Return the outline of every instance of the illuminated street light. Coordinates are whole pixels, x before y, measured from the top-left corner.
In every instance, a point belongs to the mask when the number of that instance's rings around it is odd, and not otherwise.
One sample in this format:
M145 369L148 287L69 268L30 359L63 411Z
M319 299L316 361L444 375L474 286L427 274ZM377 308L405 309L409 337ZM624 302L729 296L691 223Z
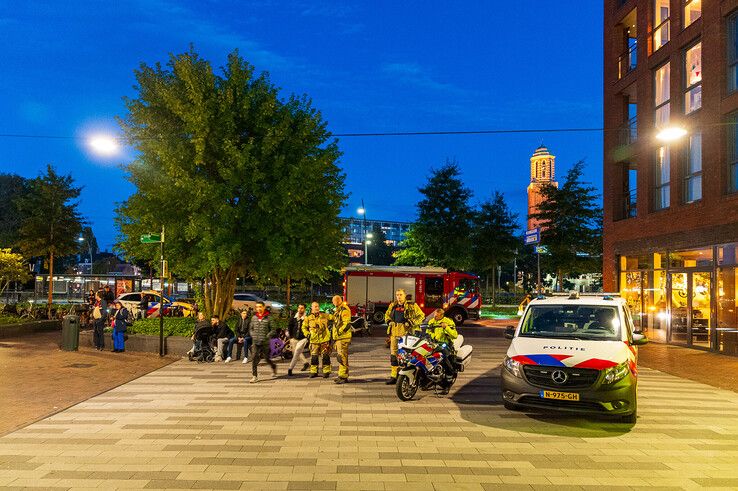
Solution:
M360 215L365 215L366 209L362 207L361 207L357 209L357 213Z
M677 140L681 138L687 134L687 130L683 128L679 127L666 127L661 130L656 134L656 138L661 141L666 142L671 142Z
M114 156L120 152L120 143L113 137L105 135L95 135L88 139L88 145L93 152L101 156L108 157Z
M370 239L373 238L373 233L369 232L366 235L366 237Z

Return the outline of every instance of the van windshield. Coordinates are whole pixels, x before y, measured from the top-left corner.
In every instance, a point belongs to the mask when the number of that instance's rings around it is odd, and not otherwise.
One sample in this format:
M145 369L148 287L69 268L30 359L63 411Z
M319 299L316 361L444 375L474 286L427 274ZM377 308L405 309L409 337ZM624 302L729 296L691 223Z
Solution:
M521 337L559 338L568 339L617 341L621 339L621 327L617 309L610 306L586 305L531 305L527 312L520 333Z

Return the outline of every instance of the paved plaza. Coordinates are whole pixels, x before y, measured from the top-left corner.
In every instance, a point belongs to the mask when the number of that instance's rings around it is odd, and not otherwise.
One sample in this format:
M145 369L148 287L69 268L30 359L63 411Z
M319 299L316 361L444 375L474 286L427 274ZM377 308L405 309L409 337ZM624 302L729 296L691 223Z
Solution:
M508 342L499 338L471 339L476 355L447 398L423 391L416 400L402 404L382 381L387 375L387 357L382 338L358 339L353 344L351 384L340 386L321 378L309 380L304 372L288 380L284 363L276 380L264 365L259 384L246 384L251 368L241 364L201 364L179 361L0 438L0 486L13 488L276 489L359 490L566 489L690 489L695 488L738 489L738 394L644 368L641 373L638 423L634 426L610 422L512 412L503 409L499 389L499 366Z

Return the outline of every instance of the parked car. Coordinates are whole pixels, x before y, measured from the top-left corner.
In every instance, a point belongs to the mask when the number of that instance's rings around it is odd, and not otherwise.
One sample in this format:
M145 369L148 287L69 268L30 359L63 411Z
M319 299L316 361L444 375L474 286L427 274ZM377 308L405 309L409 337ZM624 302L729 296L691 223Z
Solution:
M536 298L529 303L517 327L509 326L504 334L512 341L502 366L502 394L505 408L514 410L524 408L616 416L626 423L635 423L637 411L637 346L649 342L643 335L635 330L630 313L624 299L608 294L586 297L573 294L568 297Z
M159 292L152 290L145 290L139 292L125 293L119 296L116 300L121 302L135 318L158 317L160 308L160 296ZM173 301L165 296L164 299L164 315L173 315L186 317L190 317L195 315L196 308L190 303L182 301ZM142 298L146 298L148 302L148 307L144 313L140 309Z
M250 293L235 293L232 308L236 310L241 310L250 308L254 309L257 302L263 302L267 308L268 308L274 313L280 312L285 306L281 303L268 300L265 300L258 296Z

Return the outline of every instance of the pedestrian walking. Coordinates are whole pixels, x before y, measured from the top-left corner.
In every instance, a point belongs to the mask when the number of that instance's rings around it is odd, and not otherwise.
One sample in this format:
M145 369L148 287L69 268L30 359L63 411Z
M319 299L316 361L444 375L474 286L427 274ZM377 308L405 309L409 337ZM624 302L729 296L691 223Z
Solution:
M293 376L293 369L300 360L303 364L302 371L305 371L309 368L310 364L303 354L303 351L308 341L302 330L302 325L306 316L306 308L305 304L299 304L295 315L290 318L288 326L288 331L290 347L293 354L288 371L288 376Z
M330 359L331 345L331 334L328 323L330 319L329 315L320 311L320 306L318 302L312 302L310 314L305 317L302 324L302 331L310 344L310 351L311 355L310 366L310 378L314 378L318 376L319 362L322 361L322 372L324 378L329 378L331 371L331 363Z
M113 332L112 336L113 340L113 352L125 352L125 333L127 330L129 319L128 320L129 315L128 311L119 300L115 304L116 310L113 317Z
M271 366L273 374L276 378L277 370L276 366L270 357L270 339L276 335L276 331L271 321L269 313L265 308L264 302L258 301L255 306L255 312L249 323L249 331L252 338L252 378L249 383L254 383L258 382L258 377L257 368L261 358L265 358L266 362Z
M390 337L390 358L391 374L386 383L389 385L395 384L397 380L398 364L397 356L398 344L398 338L404 336L409 332L419 329L421 322L425 319L425 315L417 304L409 300L403 289L397 289L395 295L395 300L389 306L385 314L385 322L388 324L387 333Z
M104 330L106 321L108 317L108 308L107 304L99 292L98 294L94 294L95 302L92 310L93 326L93 340L95 348L101 352L104 348Z
M350 308L340 295L335 295L331 301L336 308L333 314L332 338L334 341L339 366L337 379L335 381L336 384L342 384L348 382L349 372L349 347L351 342L352 336L351 315Z
M235 336L229 340L226 353L227 357L224 363L228 363L232 361L232 354L233 346L237 345L236 361L240 358L242 350L243 349L244 360L243 363L247 363L248 359L248 352L252 339L249 334L249 312L246 310L242 310L237 322Z

